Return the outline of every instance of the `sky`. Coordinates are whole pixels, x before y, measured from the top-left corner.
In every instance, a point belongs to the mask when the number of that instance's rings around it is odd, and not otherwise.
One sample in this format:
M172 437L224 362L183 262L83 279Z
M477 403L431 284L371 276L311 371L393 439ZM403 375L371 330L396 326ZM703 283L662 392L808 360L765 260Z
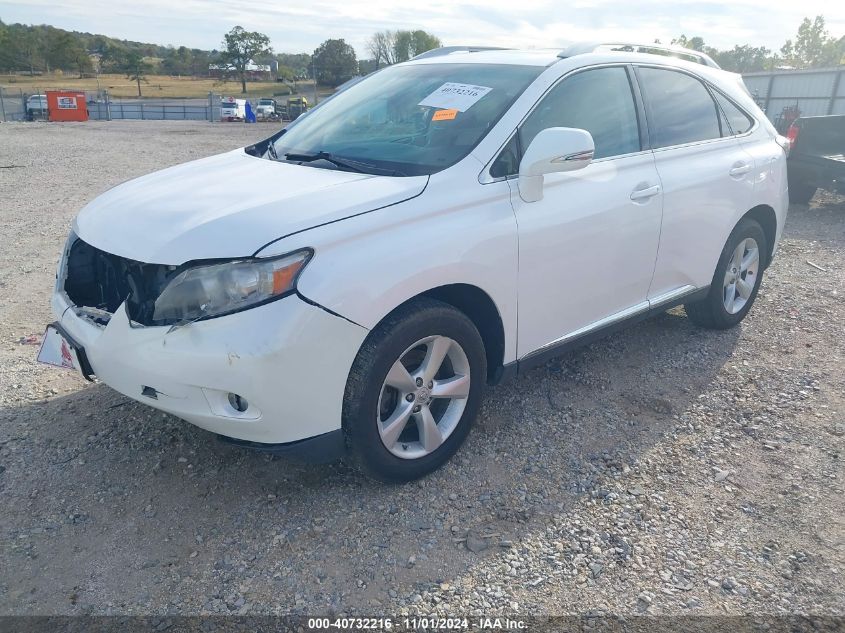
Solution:
M656 38L665 43L680 34L702 36L707 44L722 49L745 43L777 50L787 38L792 38L804 16L825 15L829 32L838 37L845 34L845 5L839 0L676 0L672 2L653 0L435 0L408 2L395 0L69 0L0 0L0 20L7 23L49 24L69 30L85 31L129 40L206 49L219 48L224 33L236 25L268 34L276 52L312 52L324 39L342 37L356 48L359 57L366 57L366 41L371 34L382 29L424 29L440 37L445 45L483 45L532 48L558 47L574 41L619 41L652 42Z

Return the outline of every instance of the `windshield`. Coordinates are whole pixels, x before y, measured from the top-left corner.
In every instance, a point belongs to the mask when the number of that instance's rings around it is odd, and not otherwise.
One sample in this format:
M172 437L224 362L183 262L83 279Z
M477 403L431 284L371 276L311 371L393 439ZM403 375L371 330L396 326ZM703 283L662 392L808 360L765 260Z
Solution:
M328 155L335 159L355 161L357 170L366 172L369 164L375 173L392 172L409 176L430 174L452 165L467 155L492 127L521 93L545 69L531 66L444 63L401 65L382 70L337 95L288 129L275 142L275 157L283 161L288 153L296 163L303 156ZM306 164L317 167L338 169L343 167L329 161L313 159Z
M274 102L272 100L268 99L262 99L258 101L259 105L273 105Z

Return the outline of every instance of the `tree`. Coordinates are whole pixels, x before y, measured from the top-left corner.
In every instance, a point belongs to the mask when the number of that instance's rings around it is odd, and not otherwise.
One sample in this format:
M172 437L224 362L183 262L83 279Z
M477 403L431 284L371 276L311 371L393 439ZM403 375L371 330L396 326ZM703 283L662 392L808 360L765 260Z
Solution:
M71 69L77 71L81 79L86 72L93 70L93 66L90 56L80 40L69 32L50 27L47 33L47 43L45 53L45 61L48 68L67 70Z
M141 86L141 82L148 82L146 75L153 70L151 66L139 52L135 51L128 51L122 61L122 71L126 73L126 78L136 82L137 84L138 97L142 97Z
M13 62L18 70L20 66L27 66L31 75L34 75L36 66L41 67L44 62L43 51L44 45L42 32L35 27L32 27L16 24L10 29L9 37L11 49L13 52Z
M382 66L407 61L415 56L438 47L442 45L439 38L423 30L403 30L395 31L385 30L373 34L367 42L366 47L377 69Z
M376 70L383 65L390 65L395 63L395 47L396 35L393 31L385 30L373 34L367 42L366 47L374 62Z
M229 33L225 34L220 59L221 64L224 68L227 75L235 75L241 83L243 95L247 92L246 83L248 66L254 59L272 54L269 37L258 32L246 31L242 26L235 26Z
M795 40L788 40L781 49L781 53L784 63L796 68L808 68L840 65L845 54L845 38L836 39L826 30L824 17L819 15L811 22L809 18L805 18L799 27Z
M162 70L170 75L188 75L192 73L192 69L193 55L191 50L184 46L181 46L177 49L171 48L162 60L161 65Z
M8 27L0 19L0 70L5 70L10 68L10 55L11 51L10 36Z
M400 30L395 33L394 54L394 59L397 63L406 61L418 55L441 46L441 41L435 36L425 31L421 30L410 31Z
M748 45L735 45L733 49L724 51L714 51L710 54L713 58L723 69L740 73L759 71L770 69L773 65L772 51L765 47L756 47Z
M329 39L322 43L314 52L312 60L317 82L332 87L336 87L352 78L358 72L358 65L356 55L353 47L346 43L344 39Z
M683 34L672 40L671 44L680 46L701 52L705 52L705 46L704 39L699 36L688 38Z
M275 55L280 67L286 67L292 70L294 79L303 79L309 76L311 72L311 55L307 53L292 54L288 53L280 53Z

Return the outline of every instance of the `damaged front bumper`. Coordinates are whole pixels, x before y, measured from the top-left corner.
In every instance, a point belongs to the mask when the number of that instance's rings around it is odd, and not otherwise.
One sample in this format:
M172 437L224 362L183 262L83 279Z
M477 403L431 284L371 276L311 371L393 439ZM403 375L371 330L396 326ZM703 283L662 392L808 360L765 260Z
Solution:
M350 367L368 331L360 326L292 296L231 315L195 323L173 330L165 326L139 326L128 318L125 304L120 306L105 323L73 306L64 292L57 288L52 299L52 308L62 329L82 348L97 379L133 399L179 417L211 432L250 443L286 444L340 430L343 396Z

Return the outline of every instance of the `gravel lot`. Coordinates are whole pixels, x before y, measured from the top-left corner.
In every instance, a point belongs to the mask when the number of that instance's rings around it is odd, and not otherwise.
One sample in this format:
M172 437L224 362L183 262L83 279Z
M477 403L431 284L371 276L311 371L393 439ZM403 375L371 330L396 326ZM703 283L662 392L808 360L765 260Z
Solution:
M36 365L33 339L50 319L48 304L57 256L73 216L84 203L120 181L169 165L243 145L263 131L247 126L176 122L106 122L82 124L0 124L0 500L0 614L355 613L447 613L780 614L784 613L845 614L845 358L845 198L820 193L810 206L792 206L780 254L766 276L756 306L742 327L723 333L698 330L676 309L489 391L477 426L457 458L426 480L399 488L374 484L344 465L303 466L221 445L209 434L73 375Z

